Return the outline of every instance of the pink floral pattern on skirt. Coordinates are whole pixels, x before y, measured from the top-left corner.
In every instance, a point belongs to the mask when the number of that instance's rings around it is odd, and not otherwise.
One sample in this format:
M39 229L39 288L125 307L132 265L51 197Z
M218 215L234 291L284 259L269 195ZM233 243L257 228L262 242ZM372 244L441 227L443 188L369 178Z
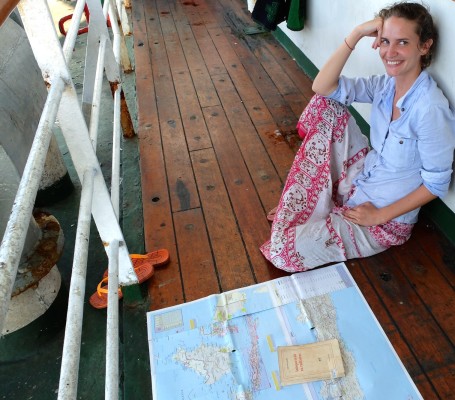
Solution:
M341 213L347 200L355 188L351 183L363 167L364 159L368 151L368 140L361 132L345 106L333 100L316 95L312 99L302 114L297 125L299 135L303 140L301 147L297 153L285 184L272 226L271 239L260 247L265 257L277 267L291 272L302 271L332 262L337 262L352 258L365 257L383 251L391 246L404 243L410 236L413 225L399 223L392 221L380 226L362 227L344 220Z

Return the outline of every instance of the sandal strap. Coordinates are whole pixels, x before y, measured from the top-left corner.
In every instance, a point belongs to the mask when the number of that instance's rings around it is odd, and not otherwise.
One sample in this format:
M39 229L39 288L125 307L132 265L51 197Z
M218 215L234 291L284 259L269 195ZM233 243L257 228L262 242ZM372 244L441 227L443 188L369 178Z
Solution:
M107 281L108 283L108 277L104 277L99 283L97 286L97 292L99 297L103 296L101 295L103 294L107 294L108 292L108 286ZM118 288L118 292L121 293L121 288ZM103 283L105 283L107 284L103 286Z
M143 254L130 254L130 258L135 259L146 259L150 257L146 254L145 255Z
M103 283L108 282L108 277L106 277L102 279L97 286L97 292L100 297L102 293L108 293L108 290L106 289L108 286L107 284L103 286Z

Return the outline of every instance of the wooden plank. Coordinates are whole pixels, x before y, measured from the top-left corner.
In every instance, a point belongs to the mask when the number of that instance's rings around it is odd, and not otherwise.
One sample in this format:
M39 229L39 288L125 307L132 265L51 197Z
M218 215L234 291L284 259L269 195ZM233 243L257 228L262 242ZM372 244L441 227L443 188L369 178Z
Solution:
M454 381L453 377L454 375L455 365L453 362L439 368L429 371L428 375L432 383L436 389L440 399L455 399ZM423 397L426 399L432 397Z
M169 65L172 71L176 73L183 71L188 71L188 67L182 47L179 36L176 29L174 18L169 3L166 1L157 1L157 7L160 17L160 24L163 40L166 50Z
M261 98L254 85L252 80L243 66L242 63L231 45L231 43L220 28L210 28L208 31L213 42L233 82L239 93L240 97L244 102L249 100L256 101L260 101ZM233 46L237 46L237 41L233 41Z
M192 30L197 43L200 50L209 73L212 77L214 75L228 73L221 58L215 46L208 33L207 28L203 25L196 25L195 23L191 23Z
M157 273L147 283L151 300L151 308L156 309L183 302L183 296L179 270L177 260L177 251L174 241L174 236L163 154L161 150L162 147L152 70L147 37L144 36L147 30L140 8L141 3L137 3L138 7L134 14L135 21L134 28L136 45L135 47L136 71L137 76L138 130L141 175L142 179L142 196L144 220L144 236L146 251L150 251L160 248L167 248L170 253L171 260L168 266ZM147 7L146 16L154 15L152 7Z
M182 11L182 7L173 7L172 11L176 20L176 25L175 27L178 33L187 62L201 107L219 105L220 103L203 58L193 34L191 27L186 16ZM163 2L167 4L167 1L163 0Z
M246 110L228 74L223 74L214 78L214 83L220 98L222 102L225 113L238 144L261 201L266 212L275 207L279 200L282 189L282 183L273 165L255 128L252 123Z
M400 359L417 386L422 395L425 399L438 397L433 388L431 383L427 376L423 373L421 366L404 339L395 323L390 317L388 311L381 298L376 291L374 286L367 277L360 264L357 260L349 260L346 264L349 270L371 309L387 336Z
M409 241L398 248L391 249L394 258L413 288L444 332L453 344L455 341L455 301L453 289L442 274L436 269L434 264L430 258L422 251L420 244L414 236Z
M198 2L194 1L184 1L181 0L176 2L175 7L176 9L176 13L181 13L185 15L188 20L192 25L203 26L204 24L204 17L198 12L201 6L199 0ZM178 9L180 6L181 10Z
M198 193L192 169L191 162L186 143L184 130L180 119L171 119L160 124L167 175L167 179L171 197L172 211L175 212L194 208L200 205Z
M283 94L283 97L285 101L286 101L290 108L296 116L300 116L302 113L304 109L308 104L308 100L302 94L298 93L290 93L286 94ZM290 128L290 130L292 134L297 135L297 131L296 126Z
M155 233L164 231L157 229L162 224L167 225L169 238L172 232L172 223L166 224L166 215L170 221L170 207L166 211L167 183L164 171L164 162L161 150L161 140L159 129L158 115L155 98L155 93L152 74L146 30L144 22L138 15L142 3L138 3L134 9L136 17L134 27L134 31L136 43L135 50L135 57L137 62L136 71L138 84L136 92L138 107L138 134L140 146L140 157L142 177L150 175L156 185L142 185L143 193L145 228L145 238L147 250L164 245L162 241L166 234L161 237ZM157 220L153 209L159 205L161 209L161 218ZM152 156L147 157L148 153Z
M275 122L272 115L257 90L230 43L222 31L218 29L209 29L208 31L225 65L231 79L242 101L247 108L249 114L277 170L280 177L284 182L295 155L295 151L288 146L285 140L284 136L276 136L275 132L280 130Z
M256 23L251 19L251 14L248 10L247 3L246 1L228 0L218 0L218 3L223 6L223 10L224 12L232 23L236 23L241 29L247 26L256 26Z
M146 12L150 15L155 15L155 18L148 18L147 30L154 39L151 51L152 67L163 148L168 176L168 181L171 197L172 211L183 210L199 206L199 201L193 174L191 170L191 162L188 152L173 82L167 54L165 40L169 39L175 41L177 36L173 36L169 26L173 21L167 8L154 9L147 3ZM165 26L166 38L162 33L162 26Z
M204 217L200 208L174 213L174 224L179 256L180 266L183 281L185 301L190 301L220 292L220 287L216 273L214 262L206 229Z
M253 27L257 24L251 19L251 13L248 11L246 2L240 2L236 0L228 0L222 2L223 5L230 18L232 25L237 31L239 36L243 38L249 47L257 50L256 55L274 80L277 87L281 86L278 80L281 75L285 76L285 80L282 82L285 86L289 86L289 80L294 84L303 95L308 102L314 94L311 89L312 85L311 79L304 74L302 70L289 54L276 40L271 34L251 35L243 35L243 27ZM283 95L294 92L285 89L280 91ZM273 57L275 66L272 63L271 57ZM266 65L271 65L268 69ZM277 71L277 74L271 71ZM279 71L282 70L282 75Z
M230 127L223 109L219 107L209 107L204 109L204 114L212 139L217 158L240 229L245 246L252 264L257 282L262 282L283 275L283 271L277 269L270 264L262 255L259 248L270 236L270 226L257 194Z
M177 73L173 73L173 77L176 93L179 103L180 113L185 133L188 149L190 151L198 150L211 147L211 143L210 138L195 89L189 71L182 71Z
M296 115L285 101L274 83L261 64L248 47L243 41L239 41L232 32L230 28L225 28L223 31L231 42L236 41L238 45L234 47L234 50L241 61L243 66L252 80L257 90L266 104L279 128L283 130L289 130L295 128L300 112Z
M283 69L289 77L298 87L308 102L313 97L314 93L312 89L312 81L283 47L278 43L274 37L270 35L267 35L262 38L262 45L265 46L283 68Z
M151 392L150 367L148 357L137 357L137 343L147 346L147 332L143 317L149 305L145 302L142 306L128 307L129 299L128 291L124 289L124 307L129 311L122 314L122 352L123 362L122 369L123 383L122 381L124 399L131 399L136 397L145 398L149 397ZM134 4L131 15L133 26L134 54L136 63L136 83L144 81L145 85L139 84L136 96L138 111L138 144L139 148L143 138L147 136L147 132L157 119L157 112L154 100L154 93L152 81L147 32L146 31L145 16L142 1L137 0ZM177 250L167 245L172 242L167 240L166 234L172 234L172 228L166 232L161 231L162 236L158 237L156 241L151 240L150 235L146 233L149 226L146 219L142 223L145 237L145 248L149 251L155 248L167 247L174 258ZM138 200L133 207L134 212L129 205L128 212L140 218L144 218L143 212L136 211L144 206ZM133 232L127 229L125 222L125 214L123 214L125 237L131 252L128 237L135 235L140 238L143 232ZM149 113L145 110L144 100L150 102L148 109ZM142 196L147 195L146 190L141 184ZM124 183L124 190L131 188L130 183ZM91 388L91 397L96 396L95 391ZM141 163L139 159L140 167L149 168ZM138 318L139 312L143 316ZM44 367L40 361L40 368ZM143 112L148 116L144 117Z
M279 129L266 106L261 100L254 102L247 101L243 102L249 114L274 165L283 183L286 180L289 170L295 157L295 151L290 147L283 134Z
M229 199L213 149L206 149L191 153L192 160L200 194L203 211L219 278L221 291L225 291L250 285L255 283L242 240Z
M210 140L203 118L198 99L182 47L168 3L161 3L160 8L161 12L160 23L167 54L172 58L169 64L175 89L177 102L185 131L185 135L188 147L190 151L212 146Z
M433 380L430 380L425 374L421 374L412 377L414 382L416 385L419 391L424 399L441 399L435 389Z
M389 251L371 257L359 260L369 279L373 284L388 310L391 317L394 321L427 376L429 372L443 367L449 363L453 363L455 358L453 345L449 342L443 331L439 327L401 271L397 266ZM455 383L445 382L451 388Z
M433 261L437 269L443 274L447 281L454 290L455 286L455 247L442 235L431 221L429 221L427 217L421 213L419 216L419 221L415 226L413 230L413 236L417 238L419 244L423 250Z
M203 21L205 26L209 28L214 27L225 26L227 23L224 16L224 9L222 3L217 1L209 0L197 0L197 10L200 17ZM185 4L186 2L182 3Z
M303 95L295 84L290 78L283 67L273 56L266 47L262 45L262 41L253 36L252 37L246 36L245 39L249 47L253 49L253 53L264 69L278 90L282 95L293 94L299 94L303 99Z

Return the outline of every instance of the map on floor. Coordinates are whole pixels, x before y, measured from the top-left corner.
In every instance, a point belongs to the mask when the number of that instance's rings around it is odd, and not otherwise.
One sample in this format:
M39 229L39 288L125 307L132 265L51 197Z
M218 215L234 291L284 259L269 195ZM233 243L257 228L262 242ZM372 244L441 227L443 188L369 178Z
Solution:
M155 400L195 399L214 400L261 400L300 399L304 400L353 399L381 400L423 399L391 345L345 265L341 263L332 266L296 274L251 286L211 296L188 303L147 313L147 318L153 394ZM277 347L303 345L335 339L338 340L345 376L332 375L331 379L285 385L281 383ZM306 360L295 359L295 368L305 368Z

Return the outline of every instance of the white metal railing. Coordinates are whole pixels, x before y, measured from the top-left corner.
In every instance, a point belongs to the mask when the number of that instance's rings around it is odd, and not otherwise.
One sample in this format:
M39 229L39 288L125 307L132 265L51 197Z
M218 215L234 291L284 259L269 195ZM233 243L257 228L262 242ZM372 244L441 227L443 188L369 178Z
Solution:
M106 381L105 398L118 399L119 375L118 344L119 320L117 287L135 284L137 280L119 224L120 140L123 123L121 111L122 92L120 64L127 70L131 69L121 26L130 29L127 21L120 21L119 15L126 16L122 1L116 0L116 4L106 0L102 9L100 0L79 0L75 7L71 25L61 47L46 0L21 0L17 5L24 27L37 62L50 88L37 130L0 248L0 332L2 332L34 203L43 169L54 123L58 120L82 187L69 296L69 300L58 395L58 399L76 399L79 363L89 237L91 215L94 219L108 255L109 263L108 277L109 285L108 304L106 350ZM113 157L111 191L109 195L96 154L96 145L99 119L101 83L105 76L110 83L114 95L113 136ZM85 2L90 11L82 106L79 102L68 65L72 55ZM14 1L9 0L0 16L14 8ZM106 25L107 14L111 22L113 41Z

